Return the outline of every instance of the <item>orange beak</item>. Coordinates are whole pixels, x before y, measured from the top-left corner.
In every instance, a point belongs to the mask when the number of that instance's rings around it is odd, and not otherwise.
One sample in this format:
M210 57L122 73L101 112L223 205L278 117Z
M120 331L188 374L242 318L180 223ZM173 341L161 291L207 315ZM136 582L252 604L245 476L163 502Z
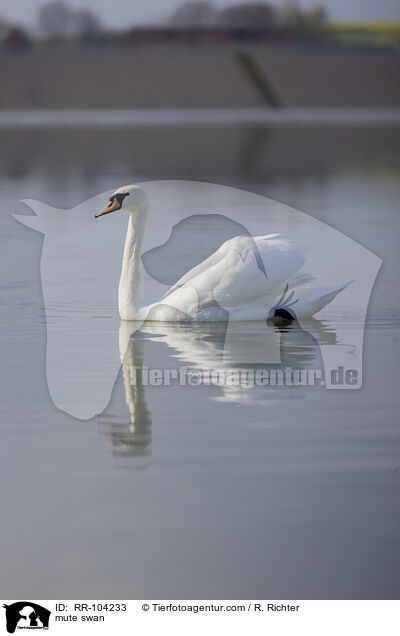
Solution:
M108 205L95 214L95 218L97 218L104 215L115 211L121 208L121 204L118 200L118 199L114 197L108 204Z

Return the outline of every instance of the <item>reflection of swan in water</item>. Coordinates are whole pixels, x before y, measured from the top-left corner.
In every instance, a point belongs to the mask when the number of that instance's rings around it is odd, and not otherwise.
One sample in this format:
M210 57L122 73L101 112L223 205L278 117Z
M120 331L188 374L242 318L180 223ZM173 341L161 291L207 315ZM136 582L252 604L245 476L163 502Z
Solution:
M98 419L100 430L111 438L115 456L121 458L146 456L150 455L151 435L151 414L148 406L146 392L153 389L143 384L142 368L149 367L144 355L147 346L158 346L156 359L160 368L178 368L185 365L191 369L219 370L224 369L231 371L284 367L322 369L318 344L336 344L336 333L314 318L303 322L301 327L297 321L286 318L274 318L263 322L235 323L234 344L226 342L227 323L185 323L175 324L150 321L121 321L119 335L120 350L122 358L122 373L118 377L111 401L107 409ZM268 391L263 390L263 400L260 400L260 393L245 386L218 385L213 388L208 397L234 404L259 404L268 399ZM249 359L257 349L269 352L268 341L280 338L280 364L258 363L235 364L235 358ZM164 343L167 347L165 359L159 356ZM167 390L180 391L181 386L170 386ZM261 349L266 340L267 348ZM153 395L159 390L156 386Z
M230 342L226 341L227 323L202 323L174 324L149 321L140 324L140 331L145 338L154 342L163 343L173 350L172 357L182 364L190 365L194 368L220 369L224 367L231 369L244 367L255 368L289 365L293 368L321 368L319 344L336 344L336 334L321 321L314 319L302 322L302 326L295 320L278 321L274 320L237 323ZM274 340L277 336L280 341L280 361L275 361L260 357L256 352L261 351L269 352L270 341ZM133 334L138 325L134 322L121 321L121 325L127 330L131 329ZM242 363L242 359L248 361L253 359L253 362Z
M120 351L123 356L121 369L122 373L124 395L119 391L122 387L120 382L121 372L118 377L111 402L106 410L97 418L102 432L109 436L115 449L114 454L119 457L150 455L151 435L151 414L147 405L145 390L142 380L141 370L144 364L143 342L139 332L133 333L120 328ZM129 416L123 407L124 403L128 406ZM133 378L132 369L137 369Z
M181 365L188 366L196 374L196 370L215 372L215 378L221 377L220 371L225 372L225 380L221 384L212 382L213 386L208 395L212 399L226 403L249 406L267 404L274 394L273 386L254 386L252 379L258 370L267 370L273 374L279 372L288 367L302 370L301 384L304 380L303 371L308 369L318 372L319 379L324 377L320 345L336 345L336 333L322 322L314 319L303 321L301 326L296 320L286 320L275 323L275 319L262 322L258 321L235 323L229 323L229 341L227 328L228 324L218 323L175 325L148 321L142 324L140 328L146 338L152 341L163 342L174 351L173 356ZM275 357L276 344L278 343L279 357Z
M253 320L263 320L277 304L286 284L290 289L289 300L286 305L299 319L310 317L327 305L348 283L327 287L316 287L311 276L299 272L306 260L293 244L277 234L255 237L248 235L235 237L225 242L213 253L193 267L178 280L161 299L143 307L138 307L138 296L142 263L141 259L148 208L148 200L145 191L137 186L131 185L120 188L113 193L107 206L97 213L96 218L120 209L130 212L130 217L124 251L119 290L119 313L123 320L191 321L204 322L226 320L228 311L230 321Z

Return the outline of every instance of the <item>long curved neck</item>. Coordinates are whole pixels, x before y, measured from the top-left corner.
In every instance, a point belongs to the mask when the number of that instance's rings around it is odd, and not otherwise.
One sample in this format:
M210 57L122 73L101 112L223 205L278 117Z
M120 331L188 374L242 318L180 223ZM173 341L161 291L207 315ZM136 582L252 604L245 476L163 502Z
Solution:
M124 320L135 320L138 316L138 308L137 304L140 291L142 266L141 257L142 252L147 218L148 214L147 210L143 210L139 212L131 212L128 227L123 255L122 268L119 286L118 297L118 301L120 317Z

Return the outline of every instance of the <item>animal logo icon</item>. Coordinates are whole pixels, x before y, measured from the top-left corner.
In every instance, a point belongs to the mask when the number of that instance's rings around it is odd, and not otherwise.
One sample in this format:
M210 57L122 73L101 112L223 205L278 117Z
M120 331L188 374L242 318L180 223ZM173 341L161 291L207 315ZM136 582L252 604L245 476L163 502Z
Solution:
M9 605L5 604L2 606L5 608L6 618L6 626L8 633L13 634L17 628L22 629L30 628L33 629L48 629L51 612L42 606L30 601L20 601Z

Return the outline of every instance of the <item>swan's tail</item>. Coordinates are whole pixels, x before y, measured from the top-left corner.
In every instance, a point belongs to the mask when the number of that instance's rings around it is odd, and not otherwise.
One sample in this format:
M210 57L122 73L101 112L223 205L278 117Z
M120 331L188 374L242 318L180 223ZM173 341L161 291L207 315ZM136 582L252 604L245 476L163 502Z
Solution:
M331 302L332 302L337 295L351 284L354 279L348 281L335 286L313 287L303 289L298 303L293 308L297 318L306 318L311 317L320 311Z

